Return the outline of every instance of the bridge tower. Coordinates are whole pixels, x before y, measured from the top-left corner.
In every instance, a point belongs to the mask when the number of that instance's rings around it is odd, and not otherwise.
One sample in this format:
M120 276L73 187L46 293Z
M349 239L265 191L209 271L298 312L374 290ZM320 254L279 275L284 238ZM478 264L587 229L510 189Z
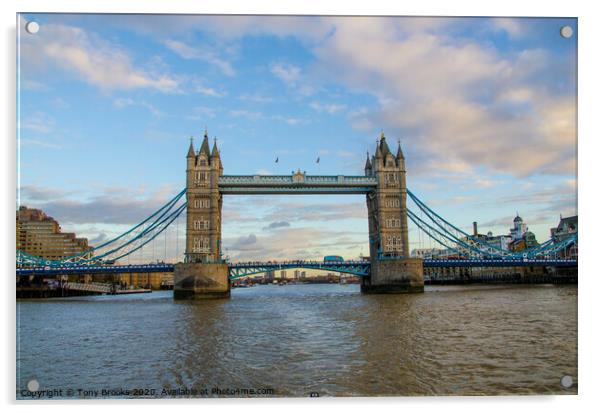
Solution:
M174 277L174 298L195 298L228 297L230 293L230 287L227 264L221 260L221 221L222 199L218 184L219 178L223 173L223 167L216 141L210 152L207 131L205 131L203 142L197 154L191 141L186 158L187 165L186 172L187 219L186 232L186 245L184 262L176 265Z
M385 135L381 132L374 154L371 159L367 156L365 168L365 176L375 176L377 183L377 188L366 195L368 211L371 266L371 277L364 278L362 284L362 291L368 293L387 293L422 292L424 287L422 269L422 260L410 258L406 203L407 197L405 158L399 143L396 156L391 151L386 141Z
M186 185L187 191L187 218L186 241L185 262L192 263L210 263L219 260L221 251L221 219L222 199L218 185L219 176L223 175L223 168L216 142L211 153L206 132L199 152L195 154L193 145L191 141L187 157Z

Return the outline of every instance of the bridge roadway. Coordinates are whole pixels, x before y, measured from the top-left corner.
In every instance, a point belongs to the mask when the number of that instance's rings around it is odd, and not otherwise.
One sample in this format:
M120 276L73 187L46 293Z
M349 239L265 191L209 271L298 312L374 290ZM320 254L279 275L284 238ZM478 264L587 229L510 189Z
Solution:
M295 261L269 262L253 262L229 263L230 278L237 278L270 271L297 268L319 269L362 276L367 276L370 272L370 261ZM16 272L17 276L23 276L40 275L45 276L83 274L147 273L168 272L174 272L174 264L164 263L156 264L124 265L96 265L52 267L39 267L17 268ZM558 259L550 260L540 259L506 260L499 259L461 260L426 259L423 263L424 268L443 267L526 267L534 266L565 267L577 266L577 259Z

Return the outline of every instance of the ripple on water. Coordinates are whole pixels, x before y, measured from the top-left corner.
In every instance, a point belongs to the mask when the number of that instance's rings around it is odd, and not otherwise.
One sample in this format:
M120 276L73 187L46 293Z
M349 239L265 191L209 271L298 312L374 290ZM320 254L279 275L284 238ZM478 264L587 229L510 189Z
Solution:
M134 296L108 296L53 300L19 301L19 323L18 385L24 388L31 377L36 377L42 388L63 388L73 386L92 388L178 388L184 386L246 388L274 387L277 396L307 396L311 390L330 395L397 395L577 393L577 287L471 286L429 287L424 294L379 296L360 294L358 285L290 285L285 287L267 286L233 290L231 299L194 302L173 302L171 292L159 292ZM571 375L575 384L567 390L560 385L562 375Z

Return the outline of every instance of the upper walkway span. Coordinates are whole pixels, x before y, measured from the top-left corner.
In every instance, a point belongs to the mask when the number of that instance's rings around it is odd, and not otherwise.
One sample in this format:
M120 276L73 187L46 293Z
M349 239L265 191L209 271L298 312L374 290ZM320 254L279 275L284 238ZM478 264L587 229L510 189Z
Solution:
M255 175L251 176L225 175L219 177L218 185L220 193L225 194L247 195L302 194L366 194L375 189L378 183L375 176L348 176L340 175L336 176L306 175L299 171L291 175Z

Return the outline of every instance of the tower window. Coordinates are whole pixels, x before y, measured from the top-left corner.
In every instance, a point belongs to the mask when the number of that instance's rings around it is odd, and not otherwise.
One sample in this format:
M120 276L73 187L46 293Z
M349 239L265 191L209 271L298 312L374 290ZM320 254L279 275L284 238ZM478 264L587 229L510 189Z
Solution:
M206 185L208 180L208 172L204 171L195 171L194 177L194 181L197 186L202 185Z
M208 237L196 237L194 238L193 239L193 253L209 252L209 244L210 242Z
M385 226L388 228L399 228L401 225L401 220L397 218L389 218L385 220Z
M385 183L389 185L396 185L398 181L398 175L395 173L387 173L385 176Z
M193 226L194 230L200 230L204 229L205 230L209 229L210 226L210 222L203 217L202 216L200 220L194 220L193 222Z
M198 209L200 208L204 208L206 209L210 207L210 199L208 198L196 198L198 199L194 199L194 203L193 204L194 208Z
M394 198L390 197L385 199L385 207L388 208L396 208L400 206L400 202L399 198Z

